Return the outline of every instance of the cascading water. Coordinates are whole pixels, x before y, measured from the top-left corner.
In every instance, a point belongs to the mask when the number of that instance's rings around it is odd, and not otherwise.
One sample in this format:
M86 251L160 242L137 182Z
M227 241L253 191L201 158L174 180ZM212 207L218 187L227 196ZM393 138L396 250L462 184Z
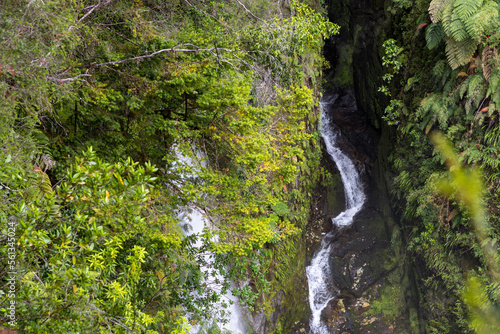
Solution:
M242 319L243 315L239 307L238 299L229 291L222 297L232 301L227 310L227 318L228 323L224 324L217 324L224 332L229 331L234 334L242 334L246 333L246 329L244 327L244 322ZM196 208L192 208L181 216L182 220L182 228L186 231L186 235L201 234L204 228L208 225L205 216ZM221 289L220 284L214 282L223 279L219 275L213 276L212 274L208 274L208 268L202 268L202 271L206 273L205 282L214 289ZM199 333L202 329L198 326L193 326L190 333ZM211 261L210 254L205 255L205 260L210 267ZM194 247L202 247L202 241L198 239ZM219 304L214 307L221 309L223 306Z
M346 202L346 210L331 220L333 224L342 227L351 224L354 216L359 212L365 201L365 195L363 191L359 176L352 162L338 147L337 142L340 131L331 121L326 114L327 109L333 102L326 101L321 103L321 130L322 136L325 142L327 151L338 167L344 187ZM312 315L312 319L310 325L311 334L325 334L329 333L328 329L321 319L321 314L323 310L334 297L331 276L331 269L329 263L329 257L331 246L331 241L334 235L334 231L331 231L323 237L320 248L314 256L310 265L306 269L306 273L308 278L309 292L309 302Z
M224 333L228 331L234 334L245 334L247 331L244 327L243 315L238 303L238 299L229 291L222 297L228 299L228 301L232 301L227 310L226 324L217 324ZM185 209L178 213L181 220L181 226L188 236L196 234L200 236L204 228L209 227L208 221L204 214L196 207L192 206ZM184 182L191 178L195 178L196 171L199 170L195 161L185 156L176 149L175 151L180 163L189 166L194 170L190 173L181 173ZM215 282L224 280L218 275L214 275L208 272L208 267L201 268L205 275L205 283L215 289L221 289L220 284ZM204 259L208 266L212 266L212 260L209 254L205 254ZM191 328L191 333L198 333L202 331L201 326L196 325ZM202 247L202 240L198 239L194 245L196 247ZM224 307L220 303L214 307L220 309Z

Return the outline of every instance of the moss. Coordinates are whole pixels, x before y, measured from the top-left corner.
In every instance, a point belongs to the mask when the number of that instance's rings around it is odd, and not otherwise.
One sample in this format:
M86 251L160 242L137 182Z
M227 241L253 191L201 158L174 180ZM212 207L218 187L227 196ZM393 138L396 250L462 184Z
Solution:
M372 302L369 313L376 315L381 314L384 319L389 322L392 322L401 316L404 316L405 312L405 304L404 291L400 287L399 282L399 276L394 271L388 278L389 284L384 284L379 291L380 295L377 299Z
M348 45L346 44L340 48L339 53L339 59L335 71L335 75L333 79L333 83L335 87L352 87L353 85L352 57L354 49L353 49L352 45Z

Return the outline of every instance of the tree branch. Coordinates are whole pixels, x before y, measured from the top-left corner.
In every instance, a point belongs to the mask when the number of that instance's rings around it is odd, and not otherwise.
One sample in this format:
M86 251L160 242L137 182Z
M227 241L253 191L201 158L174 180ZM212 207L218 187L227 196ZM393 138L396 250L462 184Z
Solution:
M109 0L104 2L100 2L103 0L99 0L99 3L94 5L88 6L83 9L85 12L85 10L89 10L89 11L75 23L79 24L80 23L86 18L95 10L111 4L115 1L113 0Z
M249 10L248 10L246 6L238 0L235 0L239 5L243 7L248 14L259 21L263 22L267 24L268 23L264 20L260 18L255 15Z
M90 68L121 64L134 61L138 61L146 59L151 58L162 53L171 52L208 52L217 57L216 52L219 51L224 51L232 54L240 61L248 65L250 65L239 57L234 54L237 53L243 53L247 54L252 53L263 53L275 58L264 51L253 51L235 50L224 48L216 47L208 48L204 48L188 43L186 44L182 44L171 48L163 49L157 51L150 54L120 60L101 63L95 63L76 66L73 68ZM224 61L228 60L220 55L220 59ZM187 48L180 48L183 47L192 47L191 49ZM212 51L216 51L215 53Z
M91 77L92 75L86 73L84 74L80 74L74 77L70 78L64 78L62 79L54 77L48 76L47 79L52 81L56 83L63 84L67 82L71 82L77 80L82 77Z

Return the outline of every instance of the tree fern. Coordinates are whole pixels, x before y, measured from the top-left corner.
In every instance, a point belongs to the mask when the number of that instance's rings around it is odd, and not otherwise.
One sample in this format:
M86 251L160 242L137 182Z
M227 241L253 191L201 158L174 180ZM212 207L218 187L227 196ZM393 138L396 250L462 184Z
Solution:
M438 46L443 37L438 25L440 22L446 37L446 52L449 64L454 69L467 63L474 53L487 28L491 26L493 22L498 21L499 11L497 2L492 0L434 0L430 2L429 11L433 24L426 29L426 39L428 48L432 49ZM487 79L490 73L487 73Z
M474 40L469 39L463 40L459 42L451 38L446 38L446 52L448 61L452 69L455 69L462 65L468 63L470 59L474 54L478 46L478 42Z
M444 40L445 36L446 36L441 23L439 22L437 23L431 23L426 29L426 40L428 49L431 50L437 47Z
M452 5L453 1L454 0L432 0L429 7L429 12L432 22L435 23L441 21L444 9L449 5Z
M462 41L468 38L469 36L466 29L464 22L460 18L456 11L452 11L450 17L446 16L446 21L443 17L443 27L446 35L452 38L457 41Z
M480 9L473 15L464 20L464 22L467 32L471 38L478 40L484 36L485 31L494 21L498 20L498 4L494 1L486 1Z
M454 12L458 15L460 19L464 22L470 17L476 13L483 3L483 0L455 0L454 3L454 8L455 8Z

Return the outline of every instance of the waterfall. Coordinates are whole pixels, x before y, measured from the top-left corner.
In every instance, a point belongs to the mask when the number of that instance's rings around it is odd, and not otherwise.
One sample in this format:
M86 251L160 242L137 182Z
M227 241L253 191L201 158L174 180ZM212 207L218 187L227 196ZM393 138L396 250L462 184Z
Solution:
M246 333L246 329L244 327L243 315L238 303L238 299L229 291L222 297L233 302L232 304L228 306L226 320L228 320L228 324L216 324L222 329L222 333L229 331L235 334L242 334ZM190 208L190 210L182 213L182 228L186 231L186 235L201 234L204 228L208 226L206 217L196 208ZM215 282L223 279L219 275L213 276L212 274L208 274L208 267L202 267L202 271L206 273L205 280L213 289L221 289L222 287L217 287ZM202 331L202 327L194 325L191 330L191 333L198 333ZM212 265L212 260L209 253L204 256L208 266ZM198 239L194 247L202 247L202 241ZM220 310L224 307L219 303L213 307L216 309Z
M199 208L192 206L183 209L178 213L178 217L181 221L180 225L183 229L187 236L197 234L199 236L206 227L210 228L207 218ZM226 320L229 321L225 324L217 324L224 334L229 331L234 334L244 334L248 331L244 327L243 314L239 306L237 298L229 291L222 297L233 303L228 306ZM196 162L184 155L178 150L174 149L176 155L181 165L186 165L193 169L191 172L181 173L182 182L186 182L190 179L196 178L196 173L200 168L197 166L206 167L203 163ZM209 272L209 268L212 264L211 254L207 254L203 257L208 266L201 268L205 275L204 281L214 289L222 289L221 284L215 282L224 280L217 274L214 275ZM205 329L198 325L194 325L191 329L191 333L200 333ZM202 247L202 240L198 239L194 246L198 248ZM221 310L224 306L220 303L214 305L214 309ZM199 154L198 158L202 158ZM180 186L180 182L176 185Z
M333 102L323 101L321 104L321 133L326 145L327 152L332 158L336 164L340 173L344 189L346 201L346 210L331 220L333 224L342 227L351 224L354 216L359 212L365 201L365 195L361 185L359 176L351 160L338 148L337 143L340 131L331 121L326 114L329 106ZM312 319L310 323L311 334L328 334L329 332L326 326L321 319L321 314L323 310L334 297L332 292L333 288L333 283L331 279L331 269L329 263L329 257L331 246L331 242L334 232L332 231L323 237L320 248L314 256L310 265L306 269L309 288L309 302L312 315Z

